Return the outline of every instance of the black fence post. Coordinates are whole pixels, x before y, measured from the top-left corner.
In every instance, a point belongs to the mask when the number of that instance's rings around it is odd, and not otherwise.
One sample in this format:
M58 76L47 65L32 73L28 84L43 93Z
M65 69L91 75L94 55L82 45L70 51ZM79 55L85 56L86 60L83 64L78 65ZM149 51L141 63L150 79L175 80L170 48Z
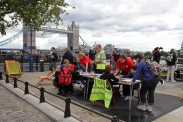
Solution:
M117 116L114 115L111 121L112 122L119 122L119 118L118 120Z
M6 83L9 83L9 77L7 73L6 76Z
M1 71L0 74L0 80L3 80L2 73Z
M14 79L14 88L17 88L17 78L16 77L12 78Z
M25 89L24 94L29 94L29 90L28 87L29 83L27 82L23 83L25 84Z
M45 90L42 86L40 89L40 103L46 102L45 101L44 92Z
M71 115L70 110L70 103L71 101L69 97L66 97L65 103L66 103L64 114L64 118L70 117L70 113Z

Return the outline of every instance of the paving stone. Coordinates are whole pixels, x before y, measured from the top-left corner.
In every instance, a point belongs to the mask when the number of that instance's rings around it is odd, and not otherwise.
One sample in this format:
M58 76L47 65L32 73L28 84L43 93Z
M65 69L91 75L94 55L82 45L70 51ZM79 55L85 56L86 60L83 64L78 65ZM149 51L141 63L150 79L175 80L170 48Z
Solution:
M51 119L32 106L31 105L20 98L16 96L2 86L0 85L0 118L0 122L51 122Z

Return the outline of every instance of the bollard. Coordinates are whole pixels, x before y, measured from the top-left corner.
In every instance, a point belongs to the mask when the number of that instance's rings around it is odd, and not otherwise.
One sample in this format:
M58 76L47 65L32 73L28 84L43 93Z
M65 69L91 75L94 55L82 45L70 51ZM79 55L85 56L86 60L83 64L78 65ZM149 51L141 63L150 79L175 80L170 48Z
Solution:
M0 74L0 80L3 80L2 73L1 71Z
M29 90L28 87L29 83L27 82L23 83L25 84L25 89L24 94L29 94Z
M9 83L9 77L7 73L6 76L6 83Z
M71 101L69 97L66 97L65 103L66 103L64 114L64 118L70 117L70 113L71 115L70 110L70 103Z
M114 115L111 121L112 122L119 122L119 118L118 120L117 116Z
M42 86L40 89L40 103L46 102L45 101L44 92L45 90Z
M14 79L14 88L17 88L17 78L16 77L12 78Z

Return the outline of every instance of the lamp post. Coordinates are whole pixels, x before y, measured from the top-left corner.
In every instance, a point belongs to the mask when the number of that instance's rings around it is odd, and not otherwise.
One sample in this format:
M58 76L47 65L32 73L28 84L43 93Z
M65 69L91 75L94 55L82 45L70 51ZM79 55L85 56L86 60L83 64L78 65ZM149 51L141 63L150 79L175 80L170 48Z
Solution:
M31 22L30 25L30 54L29 67L29 72L33 72L33 62L32 49L32 33L34 24Z

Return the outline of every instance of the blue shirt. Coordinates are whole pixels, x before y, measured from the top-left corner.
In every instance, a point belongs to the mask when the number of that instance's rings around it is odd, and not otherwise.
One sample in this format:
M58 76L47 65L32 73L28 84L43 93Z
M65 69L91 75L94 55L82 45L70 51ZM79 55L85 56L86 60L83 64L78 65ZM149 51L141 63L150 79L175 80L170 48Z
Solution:
M138 79L140 75L143 75L144 79L147 80L151 80L155 77L151 74L151 72L148 66L147 67L147 63L145 61L141 61L138 63L137 70L132 81L133 82L134 82Z

